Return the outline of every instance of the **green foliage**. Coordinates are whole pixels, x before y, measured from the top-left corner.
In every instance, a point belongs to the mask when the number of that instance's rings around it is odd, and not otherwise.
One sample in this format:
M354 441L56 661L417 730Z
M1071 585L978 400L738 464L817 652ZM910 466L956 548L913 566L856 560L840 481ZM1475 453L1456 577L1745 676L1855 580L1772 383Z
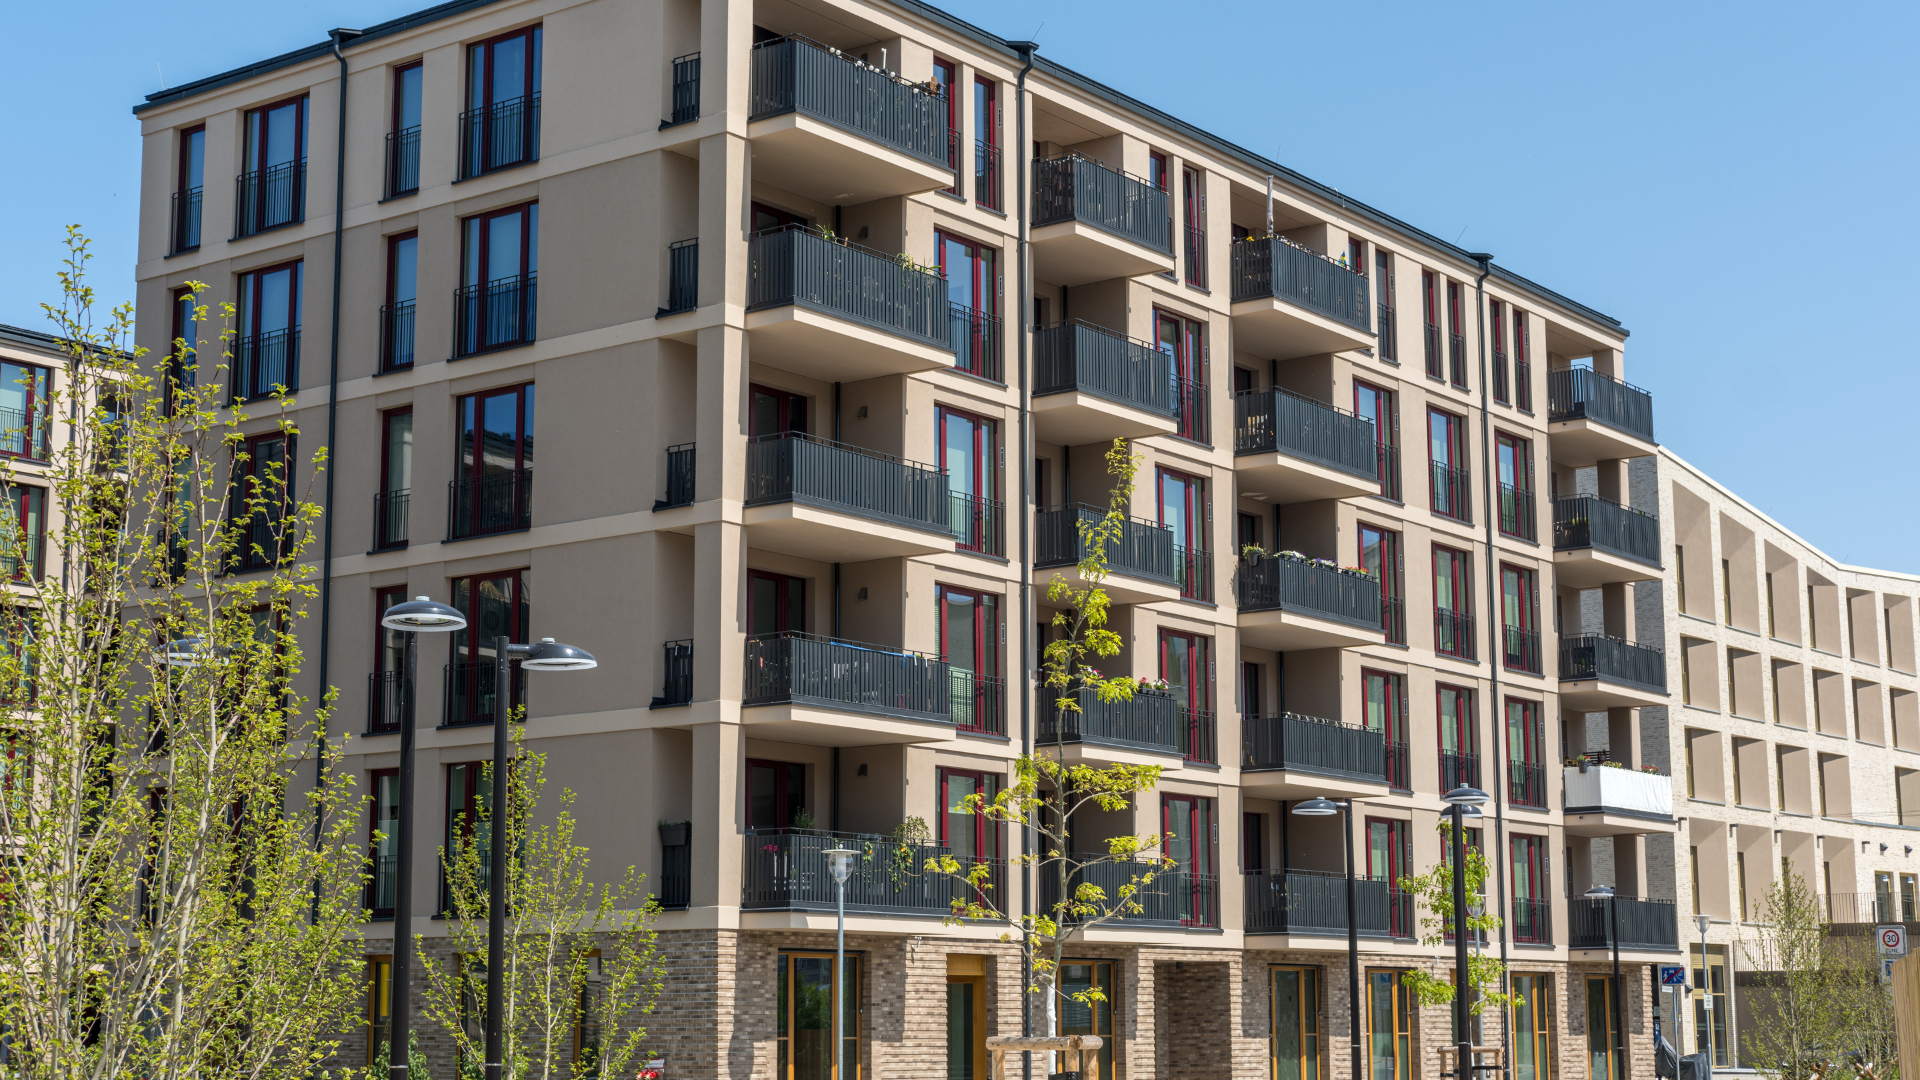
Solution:
M1822 1064L1854 1058L1891 1067L1894 1055L1891 992L1880 978L1872 936L1835 934L1825 922L1820 899L1798 873L1787 873L1777 880L1761 900L1755 913L1759 924L1755 937L1743 944L1748 966L1757 973L1745 995L1754 1023L1743 1023L1740 1034L1741 1063L1776 1075L1781 1080L1806 1080L1819 1074Z
M1400 887L1419 900L1426 913L1422 916L1423 944L1436 947L1449 945L1447 934L1454 926L1454 870L1450 855L1424 874L1401 878ZM1489 1005L1504 1009L1514 1004L1514 996L1500 990L1507 966L1500 960L1475 949L1469 953L1468 982L1475 990L1468 1010L1478 1016ZM1424 1007L1453 1003L1456 991L1453 981L1416 968L1402 974L1402 981ZM1484 897L1492 866L1476 847L1466 848L1464 889L1469 897ZM1470 930L1491 933L1503 924L1499 917L1483 910L1483 915L1467 914L1466 923ZM1436 826L1448 851L1452 850L1452 821L1443 815Z
M424 1052L419 1047L418 1031L411 1031L408 1038L407 1080L432 1080ZM389 1080L391 1064L390 1052L391 1043L383 1040L376 1049L373 1063L366 1071L366 1080Z

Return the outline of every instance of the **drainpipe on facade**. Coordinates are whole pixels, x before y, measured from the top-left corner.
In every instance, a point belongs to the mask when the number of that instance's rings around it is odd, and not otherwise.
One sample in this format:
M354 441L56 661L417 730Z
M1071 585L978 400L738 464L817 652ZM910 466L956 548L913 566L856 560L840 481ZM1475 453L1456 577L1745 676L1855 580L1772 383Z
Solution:
M1504 832L1505 766L1500 735L1504 720L1499 694L1499 676L1504 657L1503 626L1496 607L1499 566L1495 545L1497 533L1493 494L1498 477L1492 472L1484 282L1490 272L1491 254L1474 253L1470 256L1479 264L1480 272L1476 280L1476 318L1482 437L1483 504L1488 555L1487 608L1490 641L1489 666L1490 699L1494 708L1492 802L1494 809L1495 833L1493 848L1496 874L1496 911L1503 913L1499 936L1500 958L1503 966L1501 992L1510 992L1511 979L1505 968L1508 958L1507 881ZM1511 1077L1512 1025L1503 1021L1502 1077Z
M1037 643L1025 643L1025 635L1034 628L1030 544L1032 507L1031 484L1026 472L1033 457L1029 391L1028 336L1030 331L1032 292L1028 197L1031 149L1026 133L1026 80L1034 64L1035 42L1009 42L1024 61L1016 79L1016 162L1021 162L1016 171L1018 242L1019 323L1016 334L1017 347L1021 489L1029 493L1022 501L1019 525L1020 606L1022 622L1020 640L1027 646L1022 649L1020 708L1020 737L1023 753L1033 754L1030 720L1034 690L1034 659ZM1032 911L1032 868L1023 864L1021 875L1022 911ZM1031 1005L1022 1002L1022 1036L1032 1035ZM1031 969L1031 942L1023 934L1023 981ZM1032 1080L1032 1052L1022 1051L1022 1080ZM1031 829L1021 828L1022 855L1032 854Z

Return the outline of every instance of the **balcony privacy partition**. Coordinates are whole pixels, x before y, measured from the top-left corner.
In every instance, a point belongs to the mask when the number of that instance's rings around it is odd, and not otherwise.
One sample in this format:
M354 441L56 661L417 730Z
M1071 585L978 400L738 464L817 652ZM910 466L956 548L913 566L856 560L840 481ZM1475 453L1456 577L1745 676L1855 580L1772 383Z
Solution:
M447 540L453 540L523 530L531 527L531 469L499 471L449 482L448 521Z
M845 886L845 910L858 913L942 917L952 914L954 902L969 900L969 886L950 877L923 869L928 859L952 853L945 844L905 842L877 835L819 830L750 830L743 838L741 907L745 910L835 911L839 893L825 851L848 846L859 852ZM1003 897L1004 860L973 860L990 866L989 881L996 886L990 895Z
M1672 777L1589 761L1582 765L1565 768L1563 773L1564 799L1563 805L1568 813L1608 813L1663 821L1672 820L1674 805Z
M234 343L232 381L230 404L241 404L266 398L280 388L289 393L299 390L299 357L300 329L295 327L239 337Z
M454 357L459 358L493 350L529 344L535 340L537 329L537 273L526 273L457 288L454 295L455 341Z
M1033 161L1033 228L1071 221L1082 223L1171 256L1173 251L1168 193L1146 181L1075 153L1059 157Z
M1167 417L1174 415L1170 356L1152 345L1086 322L1075 320L1038 328L1034 334L1035 362L1033 397L1077 391Z
M1661 547L1659 521L1657 517L1596 496L1581 495L1556 499L1554 505L1554 549L1559 550L1590 549L1637 561L1657 569L1661 564Z
M1235 581L1237 604L1242 611L1282 610L1340 622L1358 629L1379 630L1382 626L1381 590L1378 581L1369 576L1349 572L1308 559L1274 555L1242 555Z
M369 673L368 696L367 735L397 732L403 723L404 682L402 673L397 671Z
M1253 871L1243 875L1245 892L1245 929L1248 933L1344 936L1347 932L1347 878L1341 873L1289 869ZM1359 877L1353 881L1357 937L1380 939L1411 935L1412 909L1410 897L1387 880Z
M673 58L673 75L669 116L661 121L661 129L697 120L699 116L700 92L701 53L696 52Z
M1569 946L1574 949L1611 949L1613 942L1609 904L1618 904L1619 945L1621 949L1649 951L1679 951L1675 901L1670 900L1637 898L1594 899L1578 896L1569 899Z
M745 506L792 502L941 534L951 534L951 501L946 472L938 468L796 432L782 432L748 440Z
M1119 537L1108 542L1106 555L1110 572L1170 585L1178 585L1173 533L1169 528L1141 518L1127 518ZM1035 568L1040 569L1075 566L1088 550L1081 524L1098 525L1107 511L1085 504L1040 510L1037 515Z
M398 549L407 546L409 535L409 517L410 489L399 489L393 491L376 493L374 497L374 527L373 550L379 551Z
M234 238L238 239L304 221L306 160L302 158L236 176L236 196Z
M750 122L796 112L839 128L935 166L948 168L949 117L944 97L810 39L793 35L755 44L749 60Z
M666 451L667 462L666 473L665 498L656 501L653 507L654 511L689 505L695 501L695 443L686 443L669 446Z
M951 344L955 352L955 370L995 383L1004 383L1004 366L1002 356L1002 318L954 302L950 307L949 327Z
M1270 298L1285 301L1362 332L1370 332L1370 296L1366 277L1321 254L1277 236L1239 240L1232 245L1232 302Z
M1094 862L1067 875L1066 887L1071 896L1083 882L1098 886L1108 898L1116 897L1139 877L1151 875L1151 880L1141 883L1133 897L1145 910L1126 916L1124 922L1133 925L1209 929L1219 926L1218 876L1194 873L1179 868L1167 869L1156 862L1144 860L1137 862ZM1061 893L1059 862L1036 869L1041 910L1052 917ZM1096 855L1080 855L1076 858L1092 859Z
M1035 745L1074 744L1105 746L1185 756L1190 742L1187 713L1169 692L1137 689L1127 701L1102 702L1093 690L1077 690L1067 695L1077 704L1079 712L1065 711L1058 708L1059 692L1043 686L1038 691L1038 722Z
M1282 770L1386 783L1385 733L1321 718L1292 713L1244 718L1242 770L1248 772Z
M863 643L788 631L746 638L743 705L751 706L789 704L952 725L951 676L948 662L933 656Z
M1584 419L1598 422L1649 442L1654 441L1651 395L1646 391L1588 368L1571 368L1548 372L1548 418L1551 423Z
M697 294L698 276L698 239L693 238L673 242L668 249L668 286L666 305L657 309L656 318L693 310L698 306Z
M1276 388L1238 392L1235 396L1235 454L1248 454L1277 452L1345 472L1371 482L1379 481L1380 455L1373 421L1342 409L1282 389Z
M200 245L203 187L195 187L173 193L170 222L169 241L169 254L177 254L197 249Z
M443 726L457 726L492 723L496 712L497 684L495 660L453 662L443 667ZM509 691L513 706L524 709L527 703L525 679L518 662L513 661L509 671Z
M536 161L540 157L541 93L535 93L500 100L459 114L460 149L459 178L464 180Z
M950 349L953 343L947 280L937 272L904 267L896 259L851 243L828 239L807 226L791 225L758 233L749 238L747 308L750 312L792 304L889 332L935 348Z
M1590 634L1560 637L1559 679L1563 681L1599 680L1619 683L1661 694L1666 693L1666 667L1663 650L1638 645L1604 635Z

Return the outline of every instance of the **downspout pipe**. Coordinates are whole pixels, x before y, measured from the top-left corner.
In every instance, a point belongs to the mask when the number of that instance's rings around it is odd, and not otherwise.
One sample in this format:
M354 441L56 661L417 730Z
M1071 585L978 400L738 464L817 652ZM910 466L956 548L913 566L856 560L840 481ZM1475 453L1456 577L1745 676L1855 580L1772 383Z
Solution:
M318 657L319 694L323 703L328 692L335 476L337 469L337 405L339 378L342 272L347 133L347 90L348 66L341 49L345 43L363 35L360 29L336 28L329 31L332 52L339 66L338 114L336 156L336 180L331 293L329 379L326 444L327 454L323 499L322 552L322 576L320 592L320 639ZM325 720L321 720L316 758L316 788L323 782L327 759ZM320 822L315 822L315 840L319 839Z
M1035 41L1009 42L1024 62L1016 77L1016 176L1018 236L1018 320L1016 340L1018 378L1020 459L1017 466L1024 494L1019 515L1019 546L1021 631L1017 638L1025 644L1025 635L1034 629L1030 535L1034 507L1030 463L1033 459L1028 355L1032 296L1029 196L1031 146L1026 133L1026 81L1034 65ZM1031 716L1035 687L1037 641L1021 649L1020 736L1023 754L1033 754ZM1032 871L1023 864L1021 878L1021 911L1032 911ZM1022 1002L1022 1036L1032 1036L1032 1005ZM1022 1080L1032 1080L1033 1058L1031 1051L1022 1051ZM1031 937L1023 934L1022 949L1027 974L1032 971ZM1023 855L1032 855L1033 837L1031 828L1020 830Z
M1477 343L1482 444L1483 506L1487 553L1487 624L1489 628L1489 688L1495 723L1492 731L1494 770L1490 792L1494 809L1495 837L1492 849L1496 875L1496 911L1503 913L1499 936L1500 957L1503 967L1501 992L1510 992L1510 975L1504 970L1508 959L1507 876L1504 829L1504 804L1509 794L1501 734L1506 722L1500 700L1500 672L1504 656L1503 621L1497 617L1499 570L1494 492L1498 479L1492 468L1487 327L1484 282L1490 273L1491 254L1474 253L1470 256L1480 265L1475 283ZM1502 1077L1511 1076L1510 1057L1513 1051L1511 1024L1503 1023Z

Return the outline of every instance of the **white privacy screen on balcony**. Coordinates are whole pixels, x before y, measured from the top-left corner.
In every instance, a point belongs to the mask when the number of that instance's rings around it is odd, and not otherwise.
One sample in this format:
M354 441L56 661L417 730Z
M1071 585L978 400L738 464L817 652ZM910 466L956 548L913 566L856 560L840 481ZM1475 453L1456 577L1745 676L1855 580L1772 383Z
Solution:
M1620 811L1658 817L1670 817L1672 812L1672 779L1666 776L1595 765L1582 772L1577 768L1566 768L1565 773L1566 807L1570 810L1598 807L1608 811Z

